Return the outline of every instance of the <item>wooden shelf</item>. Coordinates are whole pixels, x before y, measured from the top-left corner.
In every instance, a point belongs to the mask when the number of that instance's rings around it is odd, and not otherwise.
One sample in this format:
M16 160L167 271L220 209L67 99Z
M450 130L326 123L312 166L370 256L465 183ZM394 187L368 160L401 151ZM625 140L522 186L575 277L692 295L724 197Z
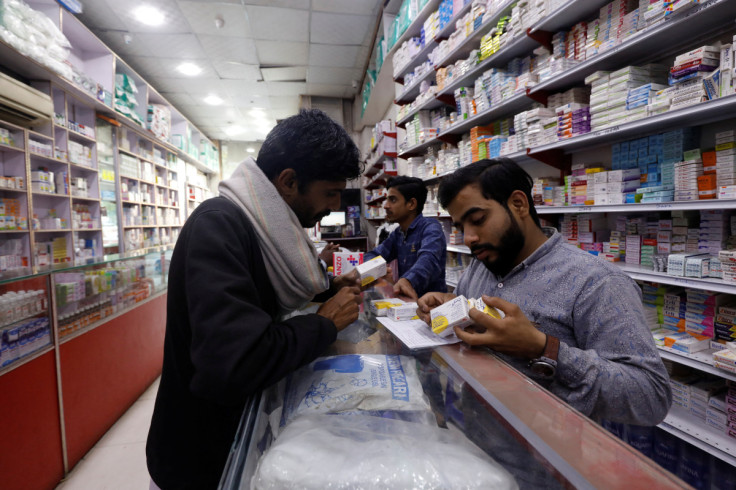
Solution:
M55 197L60 198L68 198L72 196L65 194L48 193L46 192L32 191L32 194L35 196Z

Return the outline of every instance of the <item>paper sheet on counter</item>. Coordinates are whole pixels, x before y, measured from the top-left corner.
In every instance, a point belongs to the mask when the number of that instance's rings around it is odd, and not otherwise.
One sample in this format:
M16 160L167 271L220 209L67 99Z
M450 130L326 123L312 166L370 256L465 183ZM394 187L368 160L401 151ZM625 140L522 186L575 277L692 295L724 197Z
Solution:
M415 349L427 348L457 343L461 341L454 335L444 338L434 334L426 323L421 320L395 321L385 317L379 317L378 320L408 348Z

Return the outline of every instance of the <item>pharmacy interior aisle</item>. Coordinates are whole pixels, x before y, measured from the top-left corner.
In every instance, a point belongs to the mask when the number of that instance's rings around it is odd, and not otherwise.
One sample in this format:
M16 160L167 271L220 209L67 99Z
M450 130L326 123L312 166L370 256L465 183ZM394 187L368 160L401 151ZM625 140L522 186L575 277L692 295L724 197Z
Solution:
M377 407L383 417L330 419L321 426L308 417L276 418L272 411L290 392L280 383L248 399L219 485L224 488L300 481L299 464L272 465L279 452L313 456L328 468L315 477L360 481L385 462L347 451L368 473L341 472L331 467L334 447L303 445L298 428L368 442L367 432L378 438L377 447L451 448L473 459L473 469L507 487L611 488L645 484L660 488L736 489L736 79L736 2L729 0L322 0L211 2L200 0L2 0L0 14L0 388L7 431L0 448L2 488L146 488L145 439L163 359L169 272L174 247L187 219L247 157L256 158L267 135L280 122L304 109L320 109L344 128L361 151L362 175L348 183L339 206L306 233L320 252L330 241L340 248L330 259L333 274L347 273L396 228L389 182L397 176L418 178L428 193L420 215L442 226L445 285L453 293L478 262L468 245L472 241L439 200L440 188L456 171L480 160L505 157L532 176L531 204L546 231L635 281L647 329L646 340L666 368L672 402L655 426L643 426L590 419L489 350L448 343L419 320L401 322L386 315L404 303L382 279L365 291L363 313L324 355L376 365L375 377L394 380L397 370L418 396L411 410ZM465 485L468 476L441 456L435 459L446 487ZM399 450L408 475L423 476L419 455ZM529 474L495 454L508 442Z

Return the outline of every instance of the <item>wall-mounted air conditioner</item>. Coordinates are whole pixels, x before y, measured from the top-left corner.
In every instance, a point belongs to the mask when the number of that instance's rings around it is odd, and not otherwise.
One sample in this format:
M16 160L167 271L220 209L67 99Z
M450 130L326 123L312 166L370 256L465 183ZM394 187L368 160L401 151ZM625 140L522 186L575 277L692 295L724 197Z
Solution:
M34 126L51 120L53 113L53 103L50 96L4 74L0 73L0 119L26 127Z

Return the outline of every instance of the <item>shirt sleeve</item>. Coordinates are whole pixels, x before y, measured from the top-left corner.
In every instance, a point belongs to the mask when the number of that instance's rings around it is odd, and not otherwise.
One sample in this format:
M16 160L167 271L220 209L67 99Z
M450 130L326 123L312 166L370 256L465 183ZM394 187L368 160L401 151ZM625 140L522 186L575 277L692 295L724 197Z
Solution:
M194 395L223 404L242 403L247 396L269 386L297 368L314 360L336 339L337 331L333 322L316 314L297 316L284 321L276 321L260 305L264 278L254 277L248 258L254 251L240 223L220 211L210 211L202 214L192 223L183 260L186 304L176 306L187 309L191 332L190 356L194 371L189 385Z
M404 272L401 277L406 278L417 292L426 292L433 279L443 276L445 266L446 242L443 230L440 224L436 221L430 223L424 228L416 262L409 270Z
M397 247L396 243L397 239L397 233L401 233L398 228L389 234L388 238L371 251L364 253L364 262L372 259L380 255L388 263L397 258Z
M640 290L630 278L622 275L611 274L603 278L593 280L576 301L573 314L575 336L580 349L561 342L558 358L558 368L555 381L562 392L560 396L576 409L594 418L645 426L653 426L662 421L669 410L672 398L668 375L659 355L644 317Z

